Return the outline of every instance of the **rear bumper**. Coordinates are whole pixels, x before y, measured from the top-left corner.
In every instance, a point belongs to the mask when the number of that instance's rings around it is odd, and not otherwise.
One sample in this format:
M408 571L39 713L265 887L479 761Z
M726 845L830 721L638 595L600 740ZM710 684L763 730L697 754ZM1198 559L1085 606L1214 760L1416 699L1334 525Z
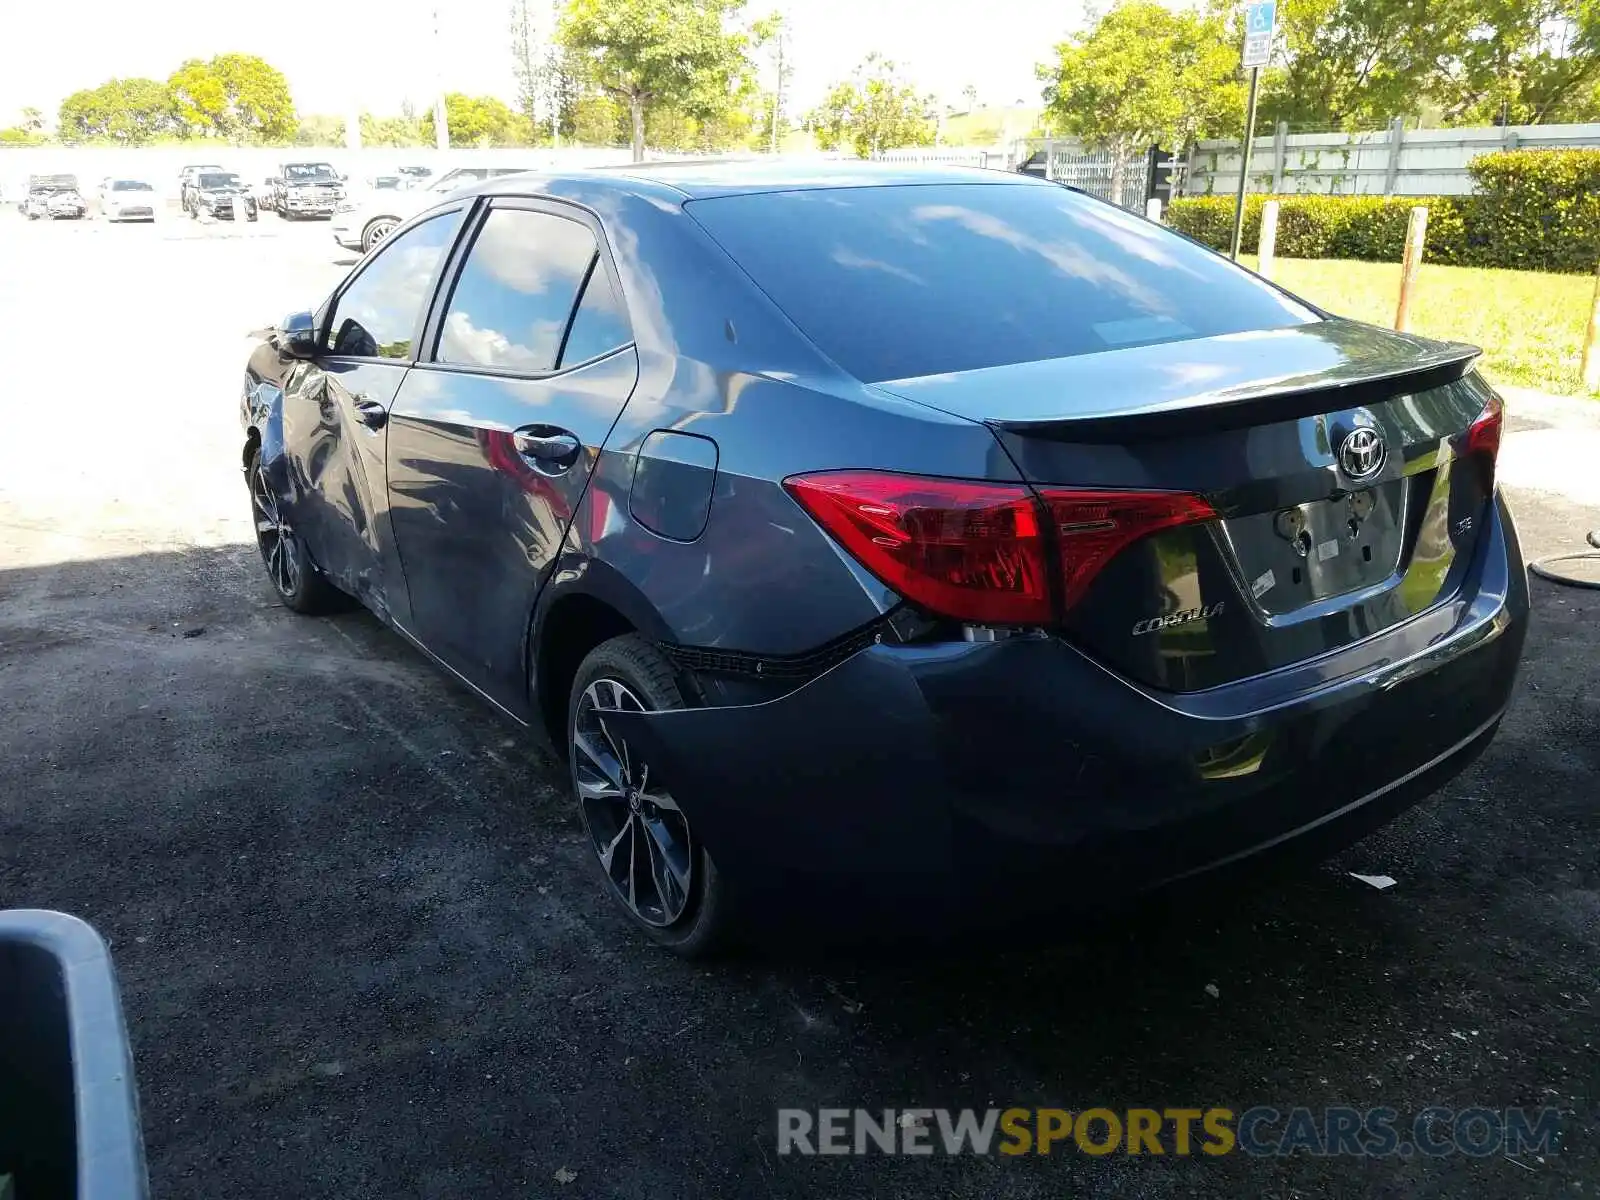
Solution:
M1443 783L1487 744L1510 698L1527 625L1527 580L1509 514L1500 503L1459 598L1338 653L1225 687L1185 694L1154 692L1113 674L1059 638L916 647L873 645L796 691L768 704L620 715L614 720L664 777L730 884L785 909L813 909L826 898L845 899L853 915L876 909L960 922L983 914L1104 901L1240 861L1260 852L1315 842L1322 853L1354 840Z

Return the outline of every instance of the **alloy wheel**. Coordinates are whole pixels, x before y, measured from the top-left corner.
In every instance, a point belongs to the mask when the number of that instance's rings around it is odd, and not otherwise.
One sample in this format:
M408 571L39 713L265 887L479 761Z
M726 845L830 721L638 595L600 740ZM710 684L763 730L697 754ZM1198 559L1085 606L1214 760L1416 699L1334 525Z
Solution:
M393 231L396 223L387 221L379 221L369 227L365 240L365 248L368 252L381 242Z
M680 807L653 775L649 765L611 727L609 713L648 711L633 691L616 679L602 678L590 684L581 696L574 719L573 768L582 821L605 873L620 897L642 923L658 928L669 926L685 914L691 892L694 861L689 827Z
M281 515L279 504L268 483L263 467L258 464L252 474L251 491L258 545L269 574L276 588L285 596L294 596L299 590L301 568L292 531Z

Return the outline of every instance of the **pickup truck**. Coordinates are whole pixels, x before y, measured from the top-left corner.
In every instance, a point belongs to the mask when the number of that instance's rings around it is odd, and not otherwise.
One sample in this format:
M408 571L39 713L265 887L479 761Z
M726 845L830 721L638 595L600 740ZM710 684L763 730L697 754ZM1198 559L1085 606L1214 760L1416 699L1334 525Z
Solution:
M280 165L275 176L269 179L269 204L283 219L293 219L304 216L332 217L345 197L344 179L331 164L324 162L291 162Z

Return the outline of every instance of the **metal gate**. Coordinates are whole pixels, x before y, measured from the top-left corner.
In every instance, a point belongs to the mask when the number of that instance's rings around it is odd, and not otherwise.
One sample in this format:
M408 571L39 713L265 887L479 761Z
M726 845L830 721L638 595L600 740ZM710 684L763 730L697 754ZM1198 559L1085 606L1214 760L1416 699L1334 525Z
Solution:
M1113 155L1103 152L1090 152L1077 145L1058 145L1048 148L1047 177L1054 181L1067 184L1131 210L1142 211L1148 191L1149 157L1143 154L1125 159L1122 164L1120 188L1116 188L1116 161Z

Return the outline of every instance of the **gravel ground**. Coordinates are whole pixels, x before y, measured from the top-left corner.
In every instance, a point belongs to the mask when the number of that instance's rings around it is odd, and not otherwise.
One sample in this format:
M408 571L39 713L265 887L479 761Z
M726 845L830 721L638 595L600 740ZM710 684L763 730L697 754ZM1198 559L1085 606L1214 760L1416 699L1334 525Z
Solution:
M751 959L711 968L682 965L631 936L592 880L557 774L507 727L365 615L307 621L278 608L248 538L234 408L247 329L321 298L342 271L325 226L103 228L31 225L0 214L0 609L0 907L57 907L90 919L114 945L134 1044L156 1197L775 1196L1581 1196L1599 1191L1600 813L1592 735L1600 690L1593 595L1534 583L1535 621L1518 699L1490 752L1442 793L1325 868L1175 908L1148 906L1092 928L1040 928L1036 945L1006 952ZM1356 1160L1316 1157L796 1158L776 1155L777 1107L1163 1106L1558 1107L1561 1145L1543 1157ZM1506 471L1530 554L1575 545L1594 522L1583 458L1540 449L1596 436L1589 412L1516 395ZM1399 882L1379 892L1345 872L1386 873Z

